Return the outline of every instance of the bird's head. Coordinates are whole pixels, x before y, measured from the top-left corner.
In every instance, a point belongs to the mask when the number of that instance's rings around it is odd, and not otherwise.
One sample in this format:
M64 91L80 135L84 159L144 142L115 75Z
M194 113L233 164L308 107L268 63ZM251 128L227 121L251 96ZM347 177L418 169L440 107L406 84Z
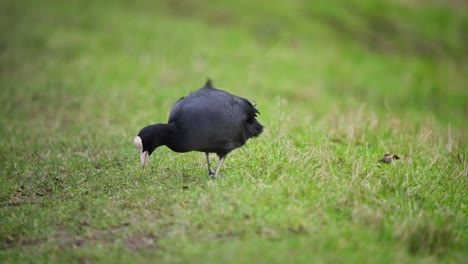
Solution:
M143 168L146 166L148 158L153 152L160 144L158 144L158 137L154 134L157 130L155 126L153 124L152 126L148 126L142 129L139 133L134 139L133 142L135 146L140 152L140 157L141 165Z

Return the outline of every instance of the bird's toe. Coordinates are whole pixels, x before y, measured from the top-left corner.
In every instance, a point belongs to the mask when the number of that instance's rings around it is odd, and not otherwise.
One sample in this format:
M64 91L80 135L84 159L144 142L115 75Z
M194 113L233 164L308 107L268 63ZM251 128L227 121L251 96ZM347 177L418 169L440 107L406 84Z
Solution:
M223 175L220 174L216 175L215 173L211 174L211 172L209 176L212 178L210 179L218 179L223 178Z

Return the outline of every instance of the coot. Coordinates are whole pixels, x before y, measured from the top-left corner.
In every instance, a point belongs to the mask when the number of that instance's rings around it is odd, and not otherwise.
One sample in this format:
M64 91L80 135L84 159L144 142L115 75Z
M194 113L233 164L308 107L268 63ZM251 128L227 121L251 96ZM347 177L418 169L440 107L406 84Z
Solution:
M215 179L219 174L220 169L227 156L231 151L244 145L249 138L256 137L263 132L263 127L256 119L259 112L250 101L213 87L212 82L208 79L204 87L178 100L172 107L167 124L155 124L144 127L134 139L134 145L141 151L140 160L143 168L147 163L147 159L158 146L165 145L175 152L201 151L205 153L208 166L208 174ZM209 153L217 153L219 161L215 171L211 169L209 157Z

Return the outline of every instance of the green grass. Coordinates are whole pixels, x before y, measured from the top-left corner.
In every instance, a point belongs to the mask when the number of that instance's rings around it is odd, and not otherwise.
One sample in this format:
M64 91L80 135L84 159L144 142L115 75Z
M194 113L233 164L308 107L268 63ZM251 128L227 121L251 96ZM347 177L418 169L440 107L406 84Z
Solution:
M0 10L0 263L145 263L149 262L228 263L344 263L393 263L468 262L468 94L467 5L462 1L334 1L315 3L292 1L274 4L269 1L226 1L214 3L187 0L183 1L45 1L1 1ZM265 130L261 136L229 155L222 172L225 177L212 181L207 175L204 155L200 153L176 154L162 146L150 157L148 169L141 170L132 139L144 125L166 121L169 109L178 98L202 86L207 76L212 78L216 86L256 101ZM378 164L379 160L389 150L402 158L391 164Z

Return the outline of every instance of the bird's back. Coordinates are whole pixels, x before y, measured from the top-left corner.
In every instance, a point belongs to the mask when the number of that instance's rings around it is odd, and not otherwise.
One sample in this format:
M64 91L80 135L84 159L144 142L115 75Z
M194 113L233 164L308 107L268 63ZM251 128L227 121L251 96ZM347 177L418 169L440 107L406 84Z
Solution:
M168 122L174 124L183 135L188 150L194 150L206 152L212 152L220 154L226 154L232 150L245 144L247 139L258 136L262 132L263 127L255 118L259 112L248 100L231 94L213 87L209 80L204 87L197 91L189 95L178 100L171 109Z

